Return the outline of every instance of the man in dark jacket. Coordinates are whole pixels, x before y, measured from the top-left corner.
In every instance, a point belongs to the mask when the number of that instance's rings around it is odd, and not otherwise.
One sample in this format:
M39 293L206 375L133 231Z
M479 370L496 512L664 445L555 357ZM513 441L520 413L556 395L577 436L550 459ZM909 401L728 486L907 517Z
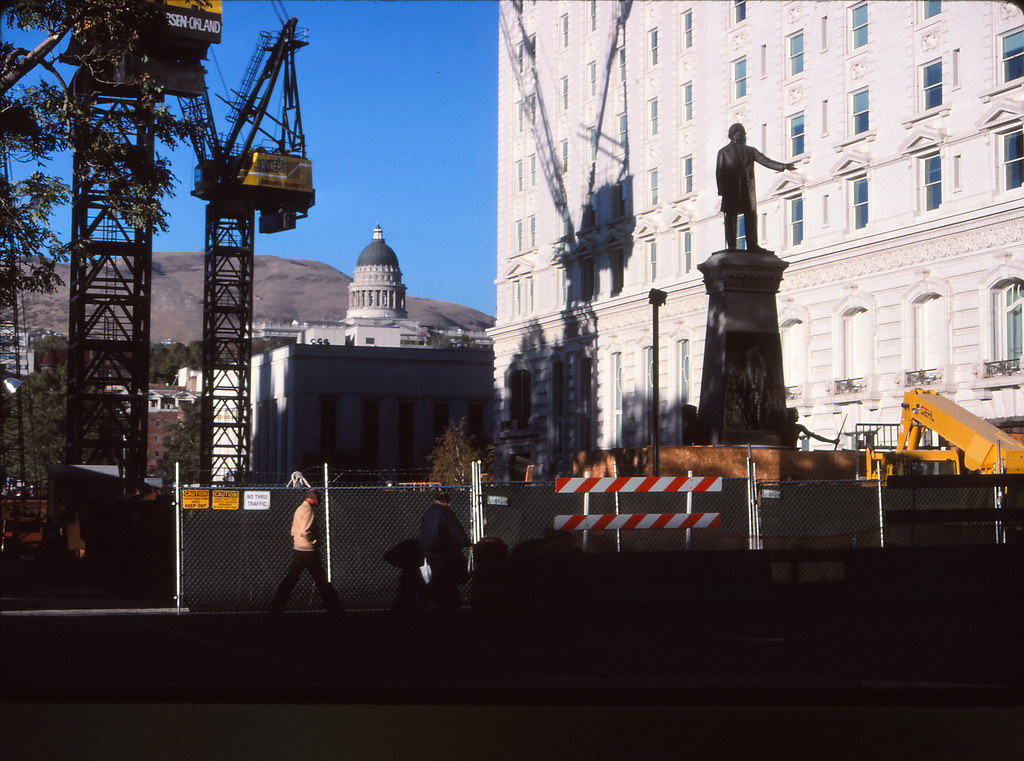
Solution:
M736 123L731 126L728 132L730 143L719 150L717 159L716 174L718 193L722 198L721 210L725 215L725 234L727 246L730 250L736 250L737 232L737 215L743 213L744 219L747 251L757 253L773 253L758 246L758 235L754 162L759 163L776 171L792 170L796 168L794 164L777 162L768 158L757 150L746 145L746 133L742 124Z
M432 503L422 518L419 536L419 543L431 571L431 578L428 586L436 604L443 612L456 612L460 605L458 586L467 579L467 572L463 549L470 546L469 538L451 509L449 495L443 491L438 491Z

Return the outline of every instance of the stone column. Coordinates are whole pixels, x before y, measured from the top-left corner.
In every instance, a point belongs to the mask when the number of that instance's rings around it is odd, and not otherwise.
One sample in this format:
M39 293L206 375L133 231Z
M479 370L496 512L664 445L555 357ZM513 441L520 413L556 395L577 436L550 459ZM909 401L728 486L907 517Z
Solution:
M776 301L776 295L787 263L773 255L721 249L699 265L709 299L699 413L699 417L709 427L712 444L782 446L781 432L785 422L786 399Z

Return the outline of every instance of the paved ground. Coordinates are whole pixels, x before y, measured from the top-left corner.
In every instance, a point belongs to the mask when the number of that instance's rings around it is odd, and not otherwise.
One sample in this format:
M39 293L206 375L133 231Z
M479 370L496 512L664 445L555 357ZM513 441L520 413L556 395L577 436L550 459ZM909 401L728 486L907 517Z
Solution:
M1011 705L1018 699L1024 673L1022 617L991 605L965 604L843 608L829 601L801 601L754 607L696 608L686 613L611 611L564 616L481 618L470 615L351 613L339 618L314 613L217 615L147 612L80 615L3 615L3 673L10 695L19 699L239 703L323 702L529 704L537 702L587 704L877 705L881 703L939 706ZM24 648L63 655L56 658L23 658Z
M454 616L353 612L337 618L321 614L175 614L160 600L119 599L100 589L48 589L5 584L2 617L3 725L23 727L15 739L26 744L12 758L68 758L51 746L62 738L109 740L97 727L114 720L120 738L136 738L145 748L133 755L118 741L125 758L197 758L435 758L416 751L424 745L451 746L445 756L483 758L587 757L646 758L662 747L686 748L705 758L735 758L754 749L771 758L770 747L788 748L786 757L883 758L902 748L901 758L1018 758L1024 715L1024 607L1003 601L954 600L882 605L852 604L835 594L819 594L758 605L697 607L683 611L604 610L562 615ZM290 735L292 726L351 748L358 739L370 744L353 756ZM201 746L180 746L186 736L207 729L215 739ZM53 734L38 729L42 715L75 730ZM253 728L278 730L259 742ZM226 726L237 739L221 749ZM152 732L167 733L168 741L154 745Z

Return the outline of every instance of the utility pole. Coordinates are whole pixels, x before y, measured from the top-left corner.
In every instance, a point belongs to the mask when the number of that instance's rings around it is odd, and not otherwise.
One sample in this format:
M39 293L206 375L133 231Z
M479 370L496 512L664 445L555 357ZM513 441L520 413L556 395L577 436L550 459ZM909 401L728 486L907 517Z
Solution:
M652 306L653 336L651 377L652 381L652 401L650 413L650 424L652 440L653 460L653 476L660 476L660 409L659 386L659 309L667 300L667 293L658 289L651 289L648 296L649 302Z

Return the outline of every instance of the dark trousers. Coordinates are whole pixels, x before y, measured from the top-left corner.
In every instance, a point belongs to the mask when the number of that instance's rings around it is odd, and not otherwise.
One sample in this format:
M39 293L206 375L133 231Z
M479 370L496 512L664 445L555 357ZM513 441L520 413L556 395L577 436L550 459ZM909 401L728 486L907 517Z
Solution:
M460 554L457 558L429 561L431 568L431 580L428 586L430 595L435 605L444 612L454 613L458 611L461 605L459 586L466 581L465 562Z
M320 561L319 552L315 550L309 551L293 550L291 565L277 589L270 606L270 611L275 614L282 611L303 570L308 570L326 609L333 613L341 612L343 607L335 589L328 581Z
M748 212L743 212L746 244L746 249L752 251L760 249L758 241L758 224L756 210ZM735 250L737 242L738 220L738 212L725 212L725 236L728 249Z

